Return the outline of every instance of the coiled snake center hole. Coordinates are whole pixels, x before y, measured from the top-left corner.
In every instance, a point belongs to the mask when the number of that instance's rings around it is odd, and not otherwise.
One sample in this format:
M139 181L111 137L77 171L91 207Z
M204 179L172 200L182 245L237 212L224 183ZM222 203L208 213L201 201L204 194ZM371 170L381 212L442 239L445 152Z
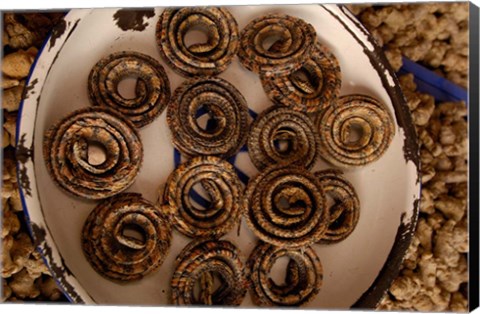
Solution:
M286 39L284 35L279 31L272 31L263 35L261 39L261 47L266 51L274 52L278 52L289 47L285 47L286 45Z
M196 123L199 128L208 133L216 133L223 125L218 117L215 117L212 113L208 108L207 106L201 106L197 111L195 116L196 118Z
M294 200L293 202L285 196L280 196L276 204L278 208L284 211L287 211L294 208L296 209L301 208L306 208L307 206L307 204L302 200Z
M287 187L282 190L274 194L273 199L273 204L278 211L285 217L292 217L302 215L311 208L311 203L308 194L301 190L295 187Z
M284 29L274 26L267 30L261 30L257 38L259 46L265 51L274 52L282 52L290 47L291 41L285 33Z
M202 211L211 208L213 202L211 197L202 184L203 183L197 182L192 187L189 192L189 196L190 202L196 210L198 210Z
M343 144L352 148L359 148L364 147L369 144L371 140L372 132L372 127L366 121L361 118L357 117L352 117L343 123L340 133L340 139L343 143Z
M90 165L95 166L97 166L103 164L107 159L107 152L105 146L99 142L93 141L87 143L88 147L87 151L88 153L88 157L87 161Z
M274 284L279 287L285 286L289 284L287 279L288 273L289 264L291 260L288 256L281 256L275 260L270 270L269 274L269 278L272 282Z
M135 224L125 224L122 229L121 232L121 236L126 240L132 244L133 245L128 245L132 248L135 248L142 247L146 245L147 237L146 239L145 231L139 226Z
M355 143L359 141L363 136L364 135L364 131L362 126L357 124L352 124L350 127L350 131L347 140L350 143Z
M281 155L288 155L293 152L295 152L297 148L296 145L295 135L293 131L289 129L283 129L283 128L278 130L275 134L273 138L273 144L275 148L276 151Z
M183 38L183 43L185 47L193 53L200 53L209 51L211 48L209 47L211 43L211 36L207 26L200 23L190 27L186 32Z
M137 94L139 81L138 77L130 76L128 76L124 78L118 83L117 88L119 95L125 99L133 99L137 97Z

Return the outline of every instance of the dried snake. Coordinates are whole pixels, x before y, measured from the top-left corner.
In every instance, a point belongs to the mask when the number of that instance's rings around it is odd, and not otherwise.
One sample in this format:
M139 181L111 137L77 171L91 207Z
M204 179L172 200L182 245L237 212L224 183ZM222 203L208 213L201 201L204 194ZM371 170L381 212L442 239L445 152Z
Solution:
M323 280L323 270L320 260L313 249L309 246L302 248L289 248L277 247L260 241L251 254L247 262L247 278L251 280L250 293L254 304L265 307L280 306L298 306L306 304L312 300L319 293ZM269 276L275 262L282 257L288 257L289 261L286 271L285 283L280 285L274 282Z
M316 33L313 26L298 18L289 15L271 14L257 18L248 23L241 32L240 37L240 48L238 52L238 56L240 61L247 69L263 76L267 76L286 75L299 69L310 56L316 40ZM273 39L273 43L269 44Z
M260 170L272 164L284 163L300 165L310 168L315 162L318 155L319 139L313 121L305 114L288 108L272 106L261 113L252 124L247 142L249 155L254 165Z
M161 55L166 62L171 66L173 70L186 77L197 76L209 76L216 75L224 71L232 61L238 50L239 44L238 26L234 18L228 10L224 8L208 7L189 7L191 8L169 9L165 9L159 19L156 29L156 36ZM207 37L207 43L197 43L187 46L186 41L186 37L189 32L195 30L203 32Z
M318 242L326 231L329 217L325 204L326 199L322 186L316 177L305 168L291 165L275 165L266 168L256 176L249 181L242 203L243 212L248 226L258 238L265 242L278 246L288 248L294 248L303 247Z
M395 133L395 125L392 117L385 106L373 97L362 95L348 95L339 98L336 105L328 108L316 117L316 123L320 138L320 156L333 165L344 168L366 165L379 159L387 150L392 140Z
M239 305L244 299L248 284L245 276L243 264L240 258L238 249L229 241L221 240L207 240L194 240L186 246L177 257L175 261L175 270L172 277L171 284L172 291L171 302L176 305L190 305L195 304L232 306ZM221 282L220 287L214 290L213 279L216 274ZM200 298L196 297L194 291L195 285L199 283L201 287Z
M169 79L162 66L159 62L145 54L131 51L121 51L109 55L103 58L95 64L90 73L88 79L88 91L90 100L93 105L109 107L117 111L132 121L136 127L142 127L150 123L163 112L167 105L171 95ZM120 82L129 78L133 78L137 79L134 98L129 99L121 95L118 88Z
M43 146L44 157L48 172L59 186L73 195L90 199L100 199L110 197L123 191L132 184L140 169L143 158L143 149L139 135L130 121L125 119L117 113L105 108L95 107L89 107L71 113L59 121L45 132ZM89 147L93 144L100 144L105 150L105 161L99 164L89 163Z
M343 240L349 236L353 231L358 223L360 212L360 202L353 185L344 178L341 171L336 169L327 169L329 170L318 171L314 173L318 178L324 189L325 193L333 199L334 203L333 205L329 207L330 217L330 221L327 230L319 243L328 244L335 243Z
M177 149L188 156L207 155L212 155L224 158L234 155L246 141L248 129L248 109L245 98L235 87L224 79L213 77L200 77L187 80L179 87L175 91L167 110L167 122L172 133L172 140ZM209 115L209 125L202 127L197 119L203 112Z
M167 218L159 209L136 193L122 193L99 203L89 215L82 230L82 247L87 260L98 273L110 279L126 281L137 280L157 269L163 262L169 250L172 234ZM135 230L141 234L142 238L138 239L128 234L127 230Z
M311 55L300 68L294 72L281 76L262 76L261 79L263 87L266 93L271 100L276 103L302 112L317 112L333 105L340 93L341 81L341 72L339 64L337 60L327 47L317 42L312 50Z
M218 157L194 157L177 167L169 176L164 190L163 203L169 208L173 226L182 233L190 237L220 237L228 232L240 221L240 208L239 203L243 190L239 179L232 165ZM197 208L190 199L190 192L197 184L201 185L209 195L211 200L209 207L205 209Z

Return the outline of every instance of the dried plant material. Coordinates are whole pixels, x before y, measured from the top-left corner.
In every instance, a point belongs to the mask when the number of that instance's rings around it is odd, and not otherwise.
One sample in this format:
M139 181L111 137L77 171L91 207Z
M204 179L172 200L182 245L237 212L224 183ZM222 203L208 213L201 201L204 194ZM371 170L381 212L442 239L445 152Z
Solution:
M389 296L388 294L385 294L383 298L379 303L379 305L377 308L377 310L383 311L387 311L398 310L399 308L399 304L395 303Z
M19 108L20 103L22 99L22 96L24 88L24 82L23 82L17 86L7 89L3 91L2 105L3 109L5 109L10 112L17 111Z
M16 183L14 183L13 188L11 195L11 196L9 199L9 203L12 210L16 212L20 212L23 210L23 206L21 201L19 189Z
M34 60L34 57L28 53L24 51L16 51L18 52L11 53L3 57L2 64L2 71L4 75L14 78L18 78L20 79L25 78L29 75L30 68Z
M54 301L58 300L62 297L62 293L55 282L55 280L51 277L42 277L39 282L39 287L42 295L44 296L48 299L52 301Z
M434 111L435 107L435 101L433 97L429 95L425 94L420 94L419 96L421 100L421 102L417 107L412 113L412 118L415 124L419 126L425 126L428 122Z
M464 253L468 253L469 248L468 241L468 225L467 218L465 215L464 217L454 228L452 234L452 241L453 245L457 250L459 252Z
M2 89L8 89L19 85L20 83L21 82L17 79L8 77L4 75L2 75L1 81L1 85Z
M401 52L398 48L392 48L394 49L389 49L385 51L385 54L387 59L395 72L396 72L401 68L403 64Z
M35 59L39 51L35 46L32 46L30 47L26 50L24 51L28 54Z
M373 6L370 4L346 4L346 7L355 15L359 15L363 10L368 9L366 8Z
M466 140L452 145L444 145L443 150L447 156L452 157L465 155L467 153L468 149L468 141Z
M441 154L434 162L434 166L436 171L449 171L453 170L453 164L449 157L444 154Z
M27 233L20 233L14 241L10 251L12 262L20 268L23 268L29 259L31 254L34 249L31 239Z
M31 277L28 273L26 269L24 269L17 273L12 276L12 280L9 285L15 295L20 298L37 298L40 294L40 290L36 287L35 283L35 279Z
M0 302L4 302L12 295L12 291L8 284L6 280L2 278L2 288L0 289L1 293L1 295Z
M432 239L433 229L427 222L424 218L420 218L418 221L417 225L416 234L422 247L429 253L432 249Z
M433 162L434 158L434 156L426 149L422 147L420 150L420 160L422 165L427 165Z
M436 264L434 260L433 254L429 253L424 253L421 257L419 263L419 273L422 280L424 286L428 288L431 288L435 286L436 282L437 265Z
M437 271L437 275L439 286L447 291L452 293L458 291L461 284L468 281L468 268L466 256L462 255L459 260L457 266L451 266L443 264L439 264Z
M368 7L355 7L356 14L380 45L400 49L402 54L415 61L420 62L433 69L437 69L440 75L449 79L466 88L468 84L467 68L468 40L468 3L440 3L436 6L426 3L420 4L402 4L383 7L378 6Z
M446 53L441 65L445 67L445 68L448 72L453 71L457 71L464 72L468 71L468 58L464 56L460 55L453 50L455 49L451 49L446 52Z
M462 219L466 212L466 202L464 201L448 195L442 195L435 201L435 208L444 214L448 218L458 222Z
M9 209L9 206L2 208L3 214L2 226L1 233L1 237L3 238L7 236L9 234L16 234L20 229L20 222L17 216L14 212Z
M451 126L447 125L446 126L442 126L440 133L440 143L443 145L455 144L456 137L454 132Z
M7 278L11 277L14 273L19 272L21 268L13 262L10 252L13 246L14 242L13 236L9 235L5 236L7 237L2 238L2 260L1 258L2 264L1 262L2 268L2 276L3 278Z
M9 44L9 37L7 33L2 29L2 47L3 47Z
M461 257L459 253L454 246L454 244L451 234L452 236L453 229L456 223L454 220L448 220L437 232L434 238L435 244L433 250L434 255L438 260L442 264L444 264L450 267L456 267Z
M418 247L420 243L419 239L415 234L412 238L412 239L411 243L406 253L404 258L403 267L413 270L417 267L418 255Z
M425 165L427 166L422 167L421 172L421 181L422 183L426 183L430 181L436 174L436 172L433 166L429 165Z
M448 189L445 182L437 180L432 180L434 181L429 182L427 186L427 187L430 191L434 199L438 198L441 194L444 194L448 193Z
M415 276L408 277L399 277L394 280L390 288L390 293L398 300L403 300L412 299L412 297L420 292L421 286L421 281L419 277Z
M438 157L442 152L442 146L435 142L428 132L428 131L424 129L418 133L420 142L424 145L422 146L427 149L434 157Z
M449 307L451 311L456 312L468 312L468 302L466 298L464 297L462 293L458 292L457 292L452 293L452 294Z
M435 111L435 113L434 117L453 116L455 117L455 120L459 120L466 117L468 113L468 111L466 105L463 101L459 102L443 102L437 105Z
M447 79L453 82L458 85L466 87L467 85L468 87L468 76L460 72L456 71L452 71L447 74Z
M420 212L427 214L433 214L435 211L434 204L434 200L431 192L426 188L422 188L421 192L421 196L420 209L419 207Z
M460 183L467 182L468 180L468 175L467 171L440 171L442 172L437 172L436 180L442 181L446 183Z
M437 212L434 213L428 216L427 221L428 225L432 227L433 230L439 230L442 226L444 224L445 220L442 214Z
M431 289L426 290L427 294L431 299L434 305L430 311L445 311L448 307L450 300L450 294L449 292L444 290L437 286L436 286Z
M50 272L48 268L40 257L38 258L33 258L33 256L27 260L25 264L25 268L30 276L35 279L39 277L43 274L50 275Z
M458 198L463 199L467 199L468 193L468 183L466 182L461 182L463 183L455 184L455 185L451 187L450 191L452 195ZM465 218L467 218L466 215Z
M4 114L4 123L3 127L9 134L10 141L9 144L14 147L15 146L16 136L16 115L10 114Z
M4 129L6 128L2 128L2 147L5 148L9 146L10 142L10 137L9 133Z
M13 186L12 182L8 181L4 181L2 187L2 199L6 201L12 196L13 192Z
M425 57L425 61L433 67L437 68L441 66L449 46L449 44L443 41L439 40L436 40L432 42L432 46L429 52L426 53Z
M4 20L5 30L9 37L8 45L14 49L25 48L30 47L33 43L35 39L34 33L29 30L23 25L16 21L14 14L8 13L4 15Z

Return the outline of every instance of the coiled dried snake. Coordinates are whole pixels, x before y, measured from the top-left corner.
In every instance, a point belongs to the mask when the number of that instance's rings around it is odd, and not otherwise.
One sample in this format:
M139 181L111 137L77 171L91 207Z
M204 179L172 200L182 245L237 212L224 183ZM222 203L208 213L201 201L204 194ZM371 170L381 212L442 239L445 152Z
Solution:
M240 221L240 200L243 190L239 179L232 165L218 157L195 157L178 166L168 178L164 192L163 202L170 211L173 226L182 233L190 237L220 237L228 232ZM196 208L189 198L191 189L198 183L207 191L211 200L209 208L205 209Z
M238 26L234 18L227 9L223 8L209 7L189 7L191 8L171 9L165 9L162 14L157 24L156 33L157 43L163 58L175 71L184 76L190 77L195 76L209 76L216 75L224 71L232 61L238 50L239 44ZM187 33L193 30L197 30L201 31L207 35L207 43L197 43L187 46L185 40Z
M298 18L292 16L279 14L272 14L257 18L248 23L241 32L240 37L241 44L238 53L239 60L247 69L261 75L265 76L286 75L299 69L310 56L316 40L316 33L313 26ZM271 45L267 45L272 41Z
M267 95L274 103L288 107L298 111L307 112L317 112L335 104L335 102L340 93L341 83L341 72L339 64L337 60L327 47L317 42L311 52L311 56L305 62L300 69L282 76L261 76L262 85Z
M177 257L175 261L175 270L171 280L172 294L172 303L176 305L190 305L194 304L213 305L221 305L228 306L240 305L244 298L247 290L247 281L244 272L244 268L237 249L233 244L228 241L222 240L197 240L190 243L185 247ZM213 291L213 276L218 274L221 284L219 288ZM195 298L194 291L196 282L200 282L201 288L200 299Z
M119 112L125 117L129 119L139 128L144 126L150 123L163 112L167 105L171 95L169 79L162 66L158 61L144 54L132 51L121 51L109 55L98 61L91 71L88 78L88 90L91 103L95 105L108 107ZM128 78L133 78L137 79L135 91L136 95L130 99L126 98L120 94L118 89L119 83Z
M320 156L331 164L342 168L346 168L366 165L379 159L387 150L392 140L395 133L395 125L392 117L385 106L373 97L364 95L349 95L338 98L337 105L328 108L320 113L315 120L320 137Z
M101 199L110 197L123 191L132 184L140 169L143 158L143 149L139 135L131 122L109 109L97 107L89 107L71 113L52 126L44 135L43 149L44 157L48 172L59 186L73 195L89 199ZM100 144L105 150L105 161L97 165L89 163L89 147L93 144Z
M248 138L248 151L251 159L257 169L261 170L270 165L282 163L291 164L302 165L309 168L314 164L318 156L319 140L313 121L305 114L289 108L279 107L272 106L261 113L252 124Z
M188 156L207 155L212 155L224 158L234 155L246 141L248 129L248 109L245 98L235 87L224 79L213 77L200 77L187 80L179 87L175 91L167 110L167 122L172 134L172 141L177 149ZM197 118L202 111L208 113L213 126L204 128L197 122Z
M326 244L335 243L343 240L351 234L355 228L358 222L360 214L360 202L353 185L344 178L341 171L336 169L327 169L329 170L318 171L314 173L318 178L324 189L325 193L333 199L334 203L329 209L330 215L328 227L320 242Z
M96 271L109 279L126 281L137 280L157 269L163 262L169 250L172 234L167 218L159 209L136 193L122 193L99 203L89 215L82 230L82 246L85 256ZM129 229L135 230L141 234L143 239L138 239L125 232Z
M329 217L325 204L326 199L322 186L316 177L305 168L291 165L275 165L266 168L255 177L249 181L242 203L243 211L248 226L259 239L273 245L286 248L294 248L303 247L318 242L326 231Z
M280 306L298 306L303 305L309 302L319 293L323 280L323 270L320 260L313 249L309 246L295 249L289 248L277 247L260 241L251 254L247 262L247 277L250 278L251 285L249 290L254 304L265 307ZM288 257L289 261L286 271L286 277L285 284L281 285L276 284L269 276L273 266L278 259L284 257Z

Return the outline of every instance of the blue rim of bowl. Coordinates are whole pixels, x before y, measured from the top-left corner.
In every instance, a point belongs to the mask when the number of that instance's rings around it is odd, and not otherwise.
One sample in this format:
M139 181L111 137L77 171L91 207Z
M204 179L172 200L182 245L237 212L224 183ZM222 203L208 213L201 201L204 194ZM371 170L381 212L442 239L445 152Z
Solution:
M416 133L411 116L397 78L382 49L368 31L344 5L337 5L344 17L350 20L355 26L367 38L368 44L374 48L369 50L366 43L356 36L354 32L345 23L340 16L335 13L326 6L321 4L323 8L333 16L352 36L362 46L372 65L379 74L384 88L392 101L398 126L404 129L405 135L403 150L406 161L412 161L417 170L417 183L419 183L420 173L419 148ZM417 224L420 199L413 201L412 216L404 222L405 211L402 215L401 219L392 248L381 270L372 284L350 308L355 309L374 309L378 304L398 274L408 248L411 242ZM73 303L90 303L95 301L85 290L83 298L77 291L75 287L66 279L65 272L74 277L66 266L54 242L52 248L49 243L45 243L45 235L48 231L36 225L31 221L26 203L23 186L19 185L20 197L28 228L36 247L50 271L58 286L69 301ZM31 149L19 145L20 140L21 119L25 100L23 97L19 107L16 131L16 148L17 176L21 175L20 168L29 158L33 164L33 140ZM30 86L32 76L38 61L48 42L50 42L57 26L52 31L43 44L30 70L26 85ZM53 248L60 256L60 266L53 267L51 252ZM385 70L390 75L394 82L394 86L390 85L386 77L382 74ZM68 40L69 34L75 29L76 23L69 31L64 41ZM62 18L64 22L71 10ZM45 248L40 250L40 243ZM45 251L50 249L50 255Z

